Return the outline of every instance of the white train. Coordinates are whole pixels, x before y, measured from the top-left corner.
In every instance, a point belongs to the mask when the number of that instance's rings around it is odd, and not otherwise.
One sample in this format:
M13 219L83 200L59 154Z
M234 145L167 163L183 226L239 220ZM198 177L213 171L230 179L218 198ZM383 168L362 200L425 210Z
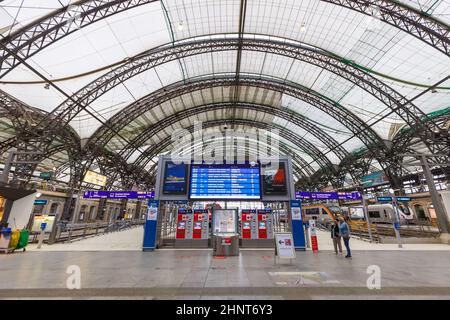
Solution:
M368 214L370 218L371 222L378 223L392 223L395 219L395 210L392 204L372 204L368 206ZM353 220L364 219L364 210L362 206L352 206L350 207L341 207L344 214ZM398 212L399 214L400 220L410 221L414 220L414 215L412 214L412 210L408 207L402 205L397 207Z

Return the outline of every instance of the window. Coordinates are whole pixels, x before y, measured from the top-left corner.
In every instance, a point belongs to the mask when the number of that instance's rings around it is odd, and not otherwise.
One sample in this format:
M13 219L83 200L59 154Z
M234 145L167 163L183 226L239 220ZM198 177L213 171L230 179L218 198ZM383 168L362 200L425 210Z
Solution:
M307 208L309 209L305 209L305 214L308 215L320 215L320 208Z
M370 218L380 218L380 214L379 211L369 211L369 214Z
M50 215L56 215L58 210L59 204L60 203L52 203L50 209Z

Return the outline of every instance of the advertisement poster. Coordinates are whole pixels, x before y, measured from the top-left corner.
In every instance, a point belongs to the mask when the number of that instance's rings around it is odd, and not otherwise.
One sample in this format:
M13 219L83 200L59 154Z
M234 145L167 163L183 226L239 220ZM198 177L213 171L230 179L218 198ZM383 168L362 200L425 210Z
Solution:
M149 200L148 204L147 213L147 220L157 221L158 207L158 202L154 200Z
M281 161L278 165L278 168L271 168L271 166L262 166L262 178L264 194L267 195L287 195L287 187L286 176L285 163Z
M181 164L175 164L172 162L166 162L165 165L164 177L163 188L163 194L186 194L187 188L187 165L183 163Z
M40 232L41 230L41 224L43 223L47 224L45 226L45 232L51 232L52 230L55 219L55 216L43 215L35 215L33 220L33 224L31 230L33 232Z
M296 256L295 251L294 244L292 236L292 233L275 233L276 251L276 255L280 258L291 259L295 259Z

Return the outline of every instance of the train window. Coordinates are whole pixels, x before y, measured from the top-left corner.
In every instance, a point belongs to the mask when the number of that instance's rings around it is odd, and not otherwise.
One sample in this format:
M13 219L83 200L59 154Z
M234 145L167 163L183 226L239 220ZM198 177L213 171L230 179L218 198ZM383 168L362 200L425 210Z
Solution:
M50 208L50 212L48 213L56 215L59 205L58 203L52 203Z
M369 214L370 218L380 218L380 213L377 211L369 211Z
M305 209L305 214L308 215L320 215L320 209L318 208L307 208L309 209Z

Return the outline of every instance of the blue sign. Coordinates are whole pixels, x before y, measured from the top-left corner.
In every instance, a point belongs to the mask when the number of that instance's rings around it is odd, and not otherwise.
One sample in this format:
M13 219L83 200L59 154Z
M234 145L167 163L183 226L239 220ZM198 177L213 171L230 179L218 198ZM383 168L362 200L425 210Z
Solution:
M388 177L385 175L383 171L379 171L362 177L361 179L361 183L362 183L364 187L371 187L380 185L388 183L389 181Z
M34 203L34 205L46 205L48 202L48 200L35 200Z
M83 195L83 198L96 199L103 199L101 198L110 199L153 199L155 194L154 191L147 192L125 191L85 191Z
M193 164L191 167L190 192L190 199L261 199L260 176L260 169L259 165L241 164L234 165L224 164L213 165L199 164Z
M305 238L302 219L301 208L301 201L297 200L292 200L290 201L291 211L291 215L292 229L294 245L295 249L305 249Z
M397 201L404 202L406 202L411 201L411 197L396 197Z
M391 197L377 197L377 201L380 202L392 202L393 198Z
M144 227L143 250L144 251L151 251L156 248L157 218L159 207L159 200L148 200L147 216L146 221Z
M295 195L296 199L304 199L325 200L361 200L362 198L361 193L356 191L352 192L295 192Z

